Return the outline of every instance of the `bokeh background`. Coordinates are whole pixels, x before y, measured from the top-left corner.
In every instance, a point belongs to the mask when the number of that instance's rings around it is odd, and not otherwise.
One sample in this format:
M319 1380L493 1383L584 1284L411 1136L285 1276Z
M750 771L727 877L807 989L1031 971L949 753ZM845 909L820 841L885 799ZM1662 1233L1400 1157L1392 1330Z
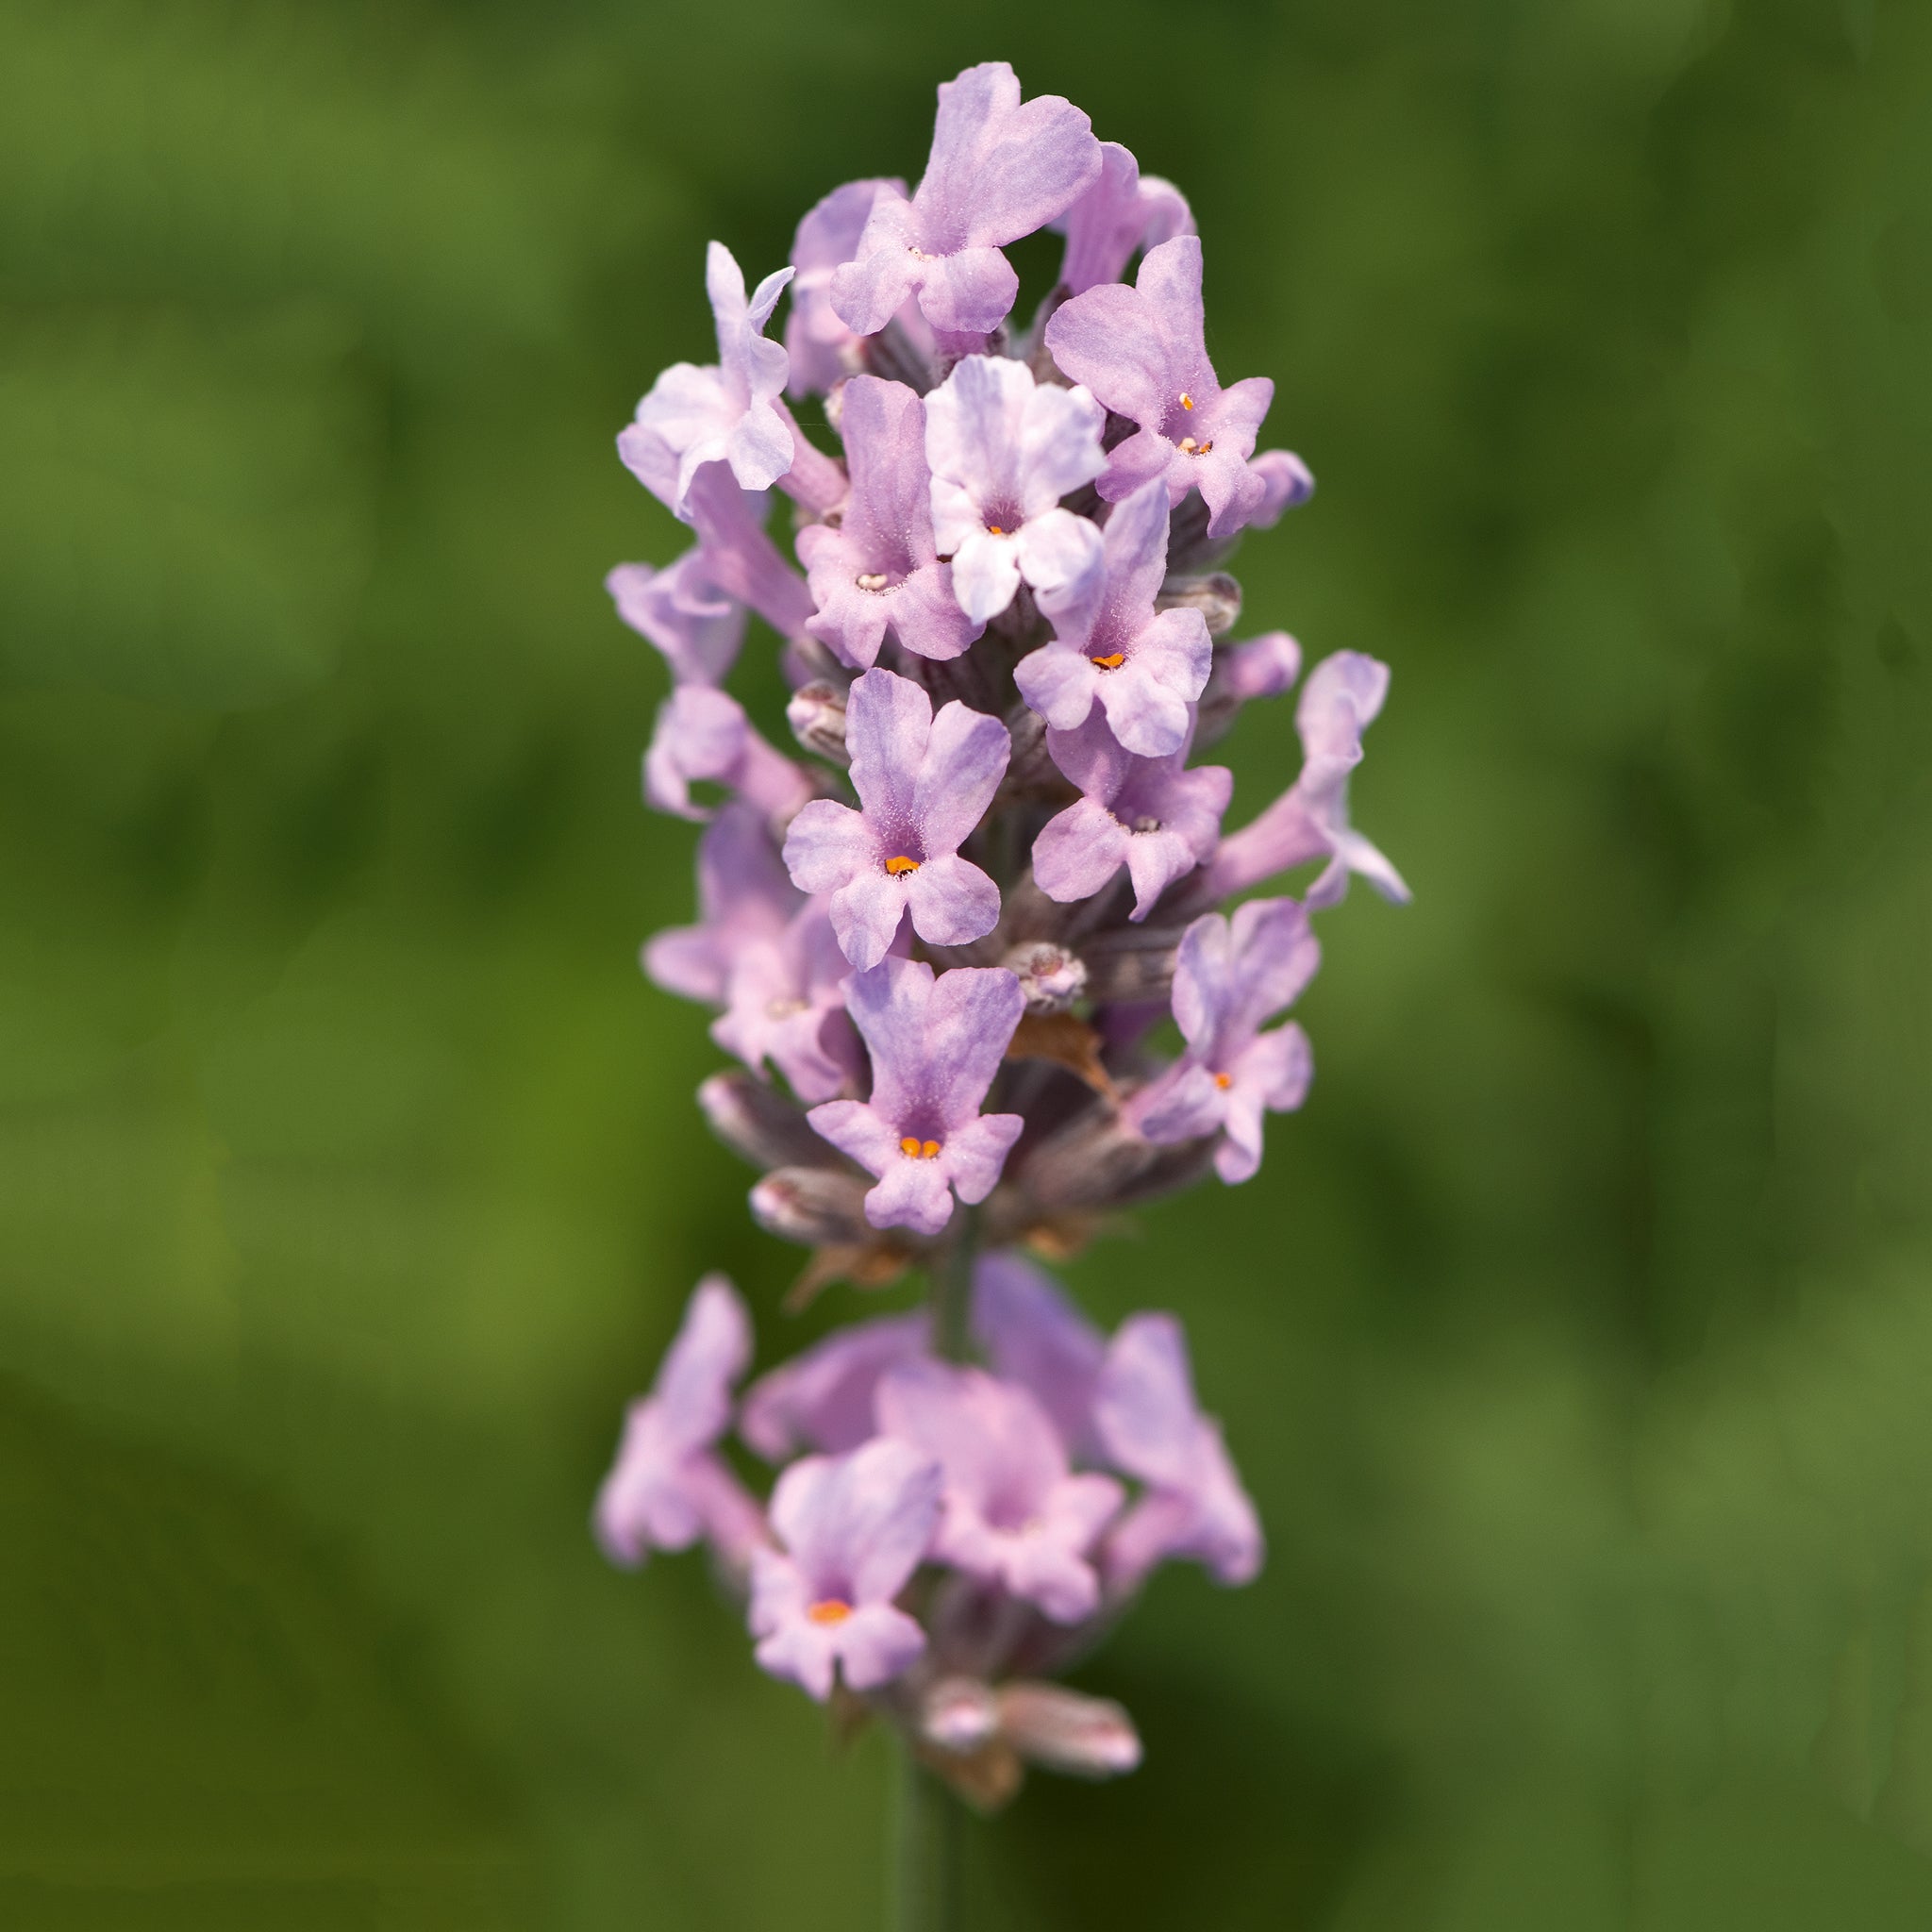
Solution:
M1915 0L1074 0L1001 18L868 1L0 0L0 1923L32 1932L849 1927L878 1916L888 1753L834 1746L807 1700L760 1677L696 1559L609 1572L584 1526L617 1426L702 1269L726 1267L753 1298L767 1360L856 1307L846 1291L801 1324L776 1312L798 1257L749 1227L742 1170L701 1130L691 1090L716 1060L700 1016L641 982L638 941L690 911L690 831L644 814L636 772L663 673L599 589L611 561L675 555L680 533L616 464L610 439L660 364L709 352L701 250L716 235L762 274L816 196L855 175L919 171L938 79L1000 56L1186 188L1207 241L1211 346L1224 375L1275 376L1271 435L1307 456L1321 493L1241 555L1250 622L1393 664L1355 808L1417 889L1407 912L1353 895L1305 1008L1320 1080L1253 1184L1168 1205L1070 1271L1095 1313L1177 1307L1273 1537L1268 1571L1244 1593L1173 1573L1083 1675L1138 1713L1149 1761L1113 1789L1038 1781L970 1846L975 1925L1695 1932L1932 1924L1932 11ZM1294 769L1289 706L1234 736L1240 817Z

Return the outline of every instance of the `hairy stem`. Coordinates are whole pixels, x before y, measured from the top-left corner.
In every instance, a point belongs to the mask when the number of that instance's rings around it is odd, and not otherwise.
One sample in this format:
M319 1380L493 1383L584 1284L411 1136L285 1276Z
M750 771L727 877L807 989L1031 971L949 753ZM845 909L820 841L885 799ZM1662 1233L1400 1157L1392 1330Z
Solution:
M979 1209L962 1207L957 1210L960 1228L955 1241L929 1263L929 1289L934 1351L943 1360L961 1363L971 1358L971 1317L973 1273L980 1242Z
M960 1885L963 1814L958 1801L943 1783L920 1764L909 1743L901 1740L892 1832L891 1887L887 1921L888 1932L959 1932L963 1923Z

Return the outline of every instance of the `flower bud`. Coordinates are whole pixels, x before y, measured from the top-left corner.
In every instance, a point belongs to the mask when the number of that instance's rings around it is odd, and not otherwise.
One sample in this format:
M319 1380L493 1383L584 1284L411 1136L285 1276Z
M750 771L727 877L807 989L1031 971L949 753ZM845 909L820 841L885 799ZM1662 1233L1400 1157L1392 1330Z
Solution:
M1237 579L1223 571L1197 575L1169 575L1156 598L1156 609L1194 608L1202 613L1211 637L1224 636L1239 620L1242 603L1241 588Z
M1060 1774L1097 1779L1119 1775L1136 1770L1143 1757L1141 1741L1130 1716L1119 1703L1091 1697L1049 1682L1016 1681L1003 1686L994 1695L1000 1728L1007 1741L1027 1758Z
M807 752L842 767L850 763L846 743L846 700L844 691L829 681L815 679L796 691L787 705L787 717L798 744Z
M812 1130L800 1108L771 1085L741 1070L715 1074L701 1084L696 1097L708 1122L721 1141L755 1166L767 1169L793 1164L829 1164L837 1159L830 1149Z
M1066 1011L1085 990L1089 973L1080 958L1050 941L1032 941L1013 947L1000 963L1019 978L1028 1013L1039 1017Z
M858 1246L874 1239L874 1231L864 1217L863 1203L869 1183L862 1177L836 1168L790 1166L770 1173L751 1190L749 1199L753 1216L765 1231L806 1246Z
M984 1682L971 1677L950 1675L928 1689L919 1709L918 1724L920 1734L926 1741L949 1753L963 1754L977 1750L995 1735L1001 1723L993 1693Z
M1073 1210L1102 1210L1124 1207L1192 1184L1206 1174L1212 1155L1213 1137L1161 1147L1149 1142L1109 1105L1086 1109L1026 1154L1022 1171L1011 1177L1040 1212L1048 1218Z

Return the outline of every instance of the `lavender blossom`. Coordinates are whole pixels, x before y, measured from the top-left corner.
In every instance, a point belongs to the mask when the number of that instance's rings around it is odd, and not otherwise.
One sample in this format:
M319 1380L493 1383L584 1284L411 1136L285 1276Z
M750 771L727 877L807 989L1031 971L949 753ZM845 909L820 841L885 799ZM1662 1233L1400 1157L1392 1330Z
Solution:
M848 696L847 742L859 810L820 799L798 810L786 838L785 859L794 882L805 891L830 894L830 918L848 959L863 970L884 958L907 915L919 938L937 945L963 945L991 931L999 916L999 892L990 876L958 853L992 798L1008 762L1011 741L1004 724L954 700L935 714L922 687L876 668L856 681Z
M962 359L926 403L925 453L931 471L932 529L941 551L951 556L952 586L961 609L980 625L1008 607L1023 578L1038 591L1079 592L1101 567L1102 535L1093 524L1059 507L1060 499L1099 475L1107 461L1100 443L1106 415L1086 390L1038 384L1024 362L975 355Z
M831 305L841 321L860 337L875 334L910 296L935 329L983 335L998 326L1009 311L1018 291L1018 277L999 250L1066 211L1100 175L1102 155L1087 116L1058 96L1037 97L1022 106L1019 80L1006 62L987 62L941 86L934 137L924 175L909 199L881 183L852 261L838 269L831 281Z
M1054 625L1054 641L1022 659L1013 675L1025 701L1051 727L1069 732L1084 724L1097 703L1123 747L1142 757L1164 758L1179 751L1188 735L1190 705L1202 695L1211 664L1212 646L1204 617L1192 608L1157 611L1155 600L1165 574L1169 515L1168 491L1155 479L1117 506L1104 531L1104 575L1068 599L1042 602Z
M1048 731L1047 745L1057 766L1080 788L1084 796L1045 824L1033 846L1034 880L1048 897L1061 902L1087 899L1099 892L1124 862L1135 891L1134 922L1144 920L1167 887L1213 856L1232 790L1232 772L1219 766L1184 770L1186 744L1167 758L1138 758L1121 746L1103 718L1095 714L1075 731Z
M1232 1185L1248 1179L1259 1169L1264 1112L1292 1110L1305 1100L1312 1072L1307 1037L1296 1024L1262 1034L1260 1026L1296 999L1320 964L1320 952L1303 908L1291 899L1246 902L1228 919L1210 913L1193 922L1182 936L1174 970L1173 1010L1189 1050L1170 1071L1136 1096L1130 1110L1147 1140L1160 1145L1221 1134L1214 1163L1222 1180Z
M854 258L878 192L883 189L904 197L905 182L895 178L860 180L845 184L823 198L800 220L790 258L796 273L785 339L790 360L788 389L796 396L829 391L860 369L859 338L841 321L831 305L830 287L835 271Z
M780 1477L773 1496L770 1520L783 1550L760 1549L752 1557L749 1618L758 1664L774 1675L794 1682L822 1703L829 1697L837 1673L855 1690L871 1690L898 1676L923 1654L927 1640L919 1623L892 1603L930 1545L938 1515L941 1476L936 1462L903 1442L882 1438L838 1457L809 1457L795 1463Z
M906 1226L929 1237L941 1233L953 1214L953 1195L972 1206L990 1194L1024 1123L1016 1114L981 1115L980 1108L1022 1013L1023 1000L1015 975L999 969L955 969L936 979L930 965L893 958L851 976L846 989L847 1007L871 1056L874 1080L869 1101L838 1100L813 1108L808 1117L813 1128L878 1179L865 1198L865 1213L874 1228Z
M1051 1418L1070 1456L1082 1460L1101 1460L1092 1423L1092 1402L1107 1345L1103 1337L1044 1272L1015 1253L994 1252L980 1258L974 1274L973 1329L995 1371L1004 1381L1025 1389Z
M1307 860L1325 857L1328 862L1305 897L1310 910L1324 909L1342 900L1350 873L1360 873L1390 902L1406 903L1411 894L1399 874L1374 844L1349 825L1347 779L1362 757L1361 734L1378 714L1388 691L1389 668L1364 654L1343 651L1323 660L1309 675L1298 706L1297 725L1304 748L1305 765L1294 786L1252 822L1224 841L1207 879L1208 893L1218 898L1248 888Z
M715 1274L699 1282L649 1395L630 1405L617 1457L599 1493L593 1517L598 1537L611 1561L626 1567L641 1565L651 1548L676 1552L707 1537L728 1561L741 1563L763 1536L763 1513L714 1450L730 1419L732 1385L747 1367L753 1343L748 1315L728 1280Z
M812 788L804 772L761 737L736 700L724 691L693 683L675 688L660 708L644 761L644 795L655 808L698 823L710 817L708 809L691 799L691 786L699 780L719 783L774 820L786 819L810 797Z
M1228 1457L1219 1424L1196 1407L1184 1334L1178 1321L1167 1314L1141 1314L1124 1322L1111 1342L1095 1391L1095 1423L1112 1463L1148 1487L1108 1535L1105 1558L1109 1591L1116 1596L1130 1593L1158 1563L1174 1558L1197 1559L1224 1585L1250 1582L1261 1567L1264 1544L1257 1514Z
M909 388L861 375L843 388L841 425L851 469L851 488L839 525L812 524L801 531L796 545L819 610L804 626L849 665L871 667L889 629L904 649L941 661L958 657L979 636L984 625L955 597L955 565L939 561L930 506L928 408Z
M843 1328L756 1381L746 1391L740 1409L739 1432L746 1443L769 1461L782 1462L807 1449L836 1455L859 1446L874 1435L874 1398L879 1380L891 1368L929 1352L931 1329L930 1316L923 1312L882 1317Z
M1184 197L1173 184L1157 176L1141 176L1135 157L1118 142L1101 142L1102 173L1058 225L1065 229L1066 244L1058 288L1075 296L1095 286L1117 282L1134 254L1194 230L1191 213Z
M762 332L794 270L786 267L766 276L747 302L743 275L730 251L714 240L708 246L706 282L715 320L720 358L717 365L675 364L663 372L637 408L635 425L659 439L679 460L671 508L682 517L692 478L702 464L723 460L742 488L756 491L769 488L791 468L795 450L792 432L774 406L785 386L788 363L785 348L765 339Z
M745 608L710 580L701 546L687 552L671 565L659 570L642 562L618 565L607 575L606 586L624 622L653 643L665 658L675 684L719 685L732 668L742 643L746 626Z
M877 1388L876 1411L881 1430L939 1460L944 1474L941 1515L932 1546L935 1558L1002 1587L1058 1623L1075 1624L1092 1613L1099 1601L1099 1579L1089 1557L1097 1537L1121 1507L1124 1492L1117 1480L1100 1474L1071 1474L1063 1442L1043 1409L1029 1392L977 1370L927 1361L906 1363L888 1372Z
M1223 391L1205 349L1201 247L1198 237L1183 234L1147 251L1133 289L1111 283L1091 289L1058 308L1046 325L1045 342L1058 367L1140 430L1113 450L1099 486L1103 499L1119 502L1157 476L1164 480L1174 505L1197 486L1209 510L1208 536L1229 537L1263 511L1270 499L1270 480L1247 463L1274 394L1271 379L1251 377Z

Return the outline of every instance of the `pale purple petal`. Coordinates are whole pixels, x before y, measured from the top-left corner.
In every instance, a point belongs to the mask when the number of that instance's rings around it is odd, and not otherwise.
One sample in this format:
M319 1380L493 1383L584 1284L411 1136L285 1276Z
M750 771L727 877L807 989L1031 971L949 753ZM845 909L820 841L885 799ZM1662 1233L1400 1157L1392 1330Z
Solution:
M879 332L920 286L922 275L918 254L918 219L909 200L891 184L879 184L854 258L835 269L828 283L829 305L836 318L860 338Z
M831 800L813 800L799 809L787 830L783 859L793 884L801 891L812 893L834 892L860 871L873 865L877 847L861 813Z
M1192 230L1192 219L1186 201L1172 184L1157 176L1141 176L1135 158L1119 143L1102 142L1103 169L1099 178L1070 208L1063 222L1067 242L1058 284L1074 295L1118 279L1136 252Z
M1015 1113L979 1115L952 1129L944 1141L939 1164L959 1200L971 1206L985 1200L998 1182L1006 1158L1025 1126L1024 1117Z
M1058 308L1046 325L1045 342L1058 367L1073 381L1085 386L1108 408L1138 424L1156 426L1163 420L1173 394L1166 344L1147 322L1143 305L1133 289L1107 282L1074 297Z
M1056 641L1022 658L1014 672L1015 683L1026 704L1052 727L1068 731L1084 724L1091 712L1103 673L1078 647Z
M899 1154L889 1161L877 1183L864 1197L867 1222L882 1230L904 1225L927 1238L939 1235L948 1224L954 1210L954 1195L949 1186L950 1173L938 1158Z
M924 1311L873 1319L840 1330L756 1381L745 1392L739 1413L739 1434L759 1456L779 1463L808 1449L836 1455L859 1446L874 1434L874 1398L878 1379L890 1367L926 1353L930 1332L930 1316Z
M903 904L909 912L915 933L928 943L944 946L965 945L991 932L999 919L1000 894L990 874L954 853L924 860L902 883ZM855 964L876 964L876 960L855 960Z
M1024 363L995 364L1021 369L1026 373L1027 386L1020 425L1016 475L1018 506L1028 521L1046 511L1065 496L1098 476L1108 463L1101 442L1107 413L1088 390L1035 383Z
M741 706L724 692L705 686L690 685L677 688L659 708L644 762L645 796L655 808L699 823L710 814L691 799L690 786L699 780L727 783L741 762L752 729Z
M1086 1457L1092 1443L1091 1403L1096 1379L1106 1350L1105 1339L1050 1277L1017 1253L1003 1251L981 1256L974 1271L973 1330L1001 1377L1029 1390L1054 1422L1071 1456Z
M934 720L916 774L910 808L917 818L928 853L956 851L980 822L1005 775L1010 754L1010 736L1002 722L956 700L941 707Z
M1019 575L1037 591L1078 596L1088 593L1104 568L1104 544L1101 531L1094 524L1063 508L1051 508L1030 518L1020 529L1012 546Z
M970 246L940 257L925 266L919 292L920 311L937 331L981 336L997 327L1011 309L1020 286L1017 274L997 248Z
M1019 541L1012 534L996 534L975 525L955 545L951 565L954 594L964 615L973 623L981 625L1008 608L1022 581ZM935 483L935 492L944 487Z
M1136 901L1131 919L1144 921L1168 887L1196 868L1199 860L1195 847L1182 832L1170 826L1133 834L1124 855Z
M1300 674L1302 655L1298 641L1286 632L1277 631L1228 647L1221 660L1225 685L1231 693L1243 702L1276 697L1291 690Z
M908 883L874 865L859 871L830 895L829 909L833 928L848 960L860 971L875 967L886 958L901 929L908 905Z
M808 1117L814 1131L874 1174L881 1177L902 1159L900 1146L901 1135L896 1122L876 1109L873 1105L852 1100L835 1100L813 1107Z
M741 648L746 625L745 608L715 587L704 571L702 550L693 549L661 571L647 564L619 564L604 580L624 622L645 637L664 655L676 683L718 684L729 671Z
M1226 1120L1227 1093L1208 1068L1191 1059L1178 1062L1133 1096L1127 1110L1133 1125L1148 1141L1158 1145L1176 1144L1218 1132Z
M1049 898L1064 903L1087 899L1099 891L1126 860L1132 835L1098 799L1082 798L1049 821L1036 840L1031 856L1035 883Z
M1250 527L1272 527L1285 511L1309 500L1316 487L1310 471L1300 457L1286 450L1269 450L1253 457L1251 468L1263 480L1262 503L1250 519Z
M904 196L903 181L862 180L845 184L822 199L800 222L790 258L797 272L785 335L790 359L790 389L795 396L829 390L857 368L856 339L830 308L829 287L833 273L855 255L877 192L883 185Z
M1265 1111L1290 1111L1303 1105L1312 1075L1311 1053L1306 1034L1298 1024L1292 1024L1253 1039L1234 1058L1229 1068L1224 1138L1215 1156L1216 1172L1224 1183L1234 1185L1251 1178L1259 1170Z
M889 958L871 970L856 973L846 984L846 1004L870 1053L874 1079L870 1105L883 1118L895 1123L906 1119L926 1091L927 1015L936 980L933 968L925 962Z
M772 1527L812 1587L854 1606L890 1601L907 1582L930 1545L941 1477L933 1458L900 1441L880 1439L839 1457L810 1457L793 1465L778 1478L770 1507Z
M920 767L926 755L934 719L929 696L919 684L882 670L873 670L855 681L848 694L847 745L851 756L851 778L869 820L889 830L891 821L913 818L917 810L915 787Z
M958 968L941 974L932 986L925 1005L924 1047L926 1069L924 1094L945 1126L955 1129L976 1115L1024 1010L1024 998L1015 974L999 968Z

